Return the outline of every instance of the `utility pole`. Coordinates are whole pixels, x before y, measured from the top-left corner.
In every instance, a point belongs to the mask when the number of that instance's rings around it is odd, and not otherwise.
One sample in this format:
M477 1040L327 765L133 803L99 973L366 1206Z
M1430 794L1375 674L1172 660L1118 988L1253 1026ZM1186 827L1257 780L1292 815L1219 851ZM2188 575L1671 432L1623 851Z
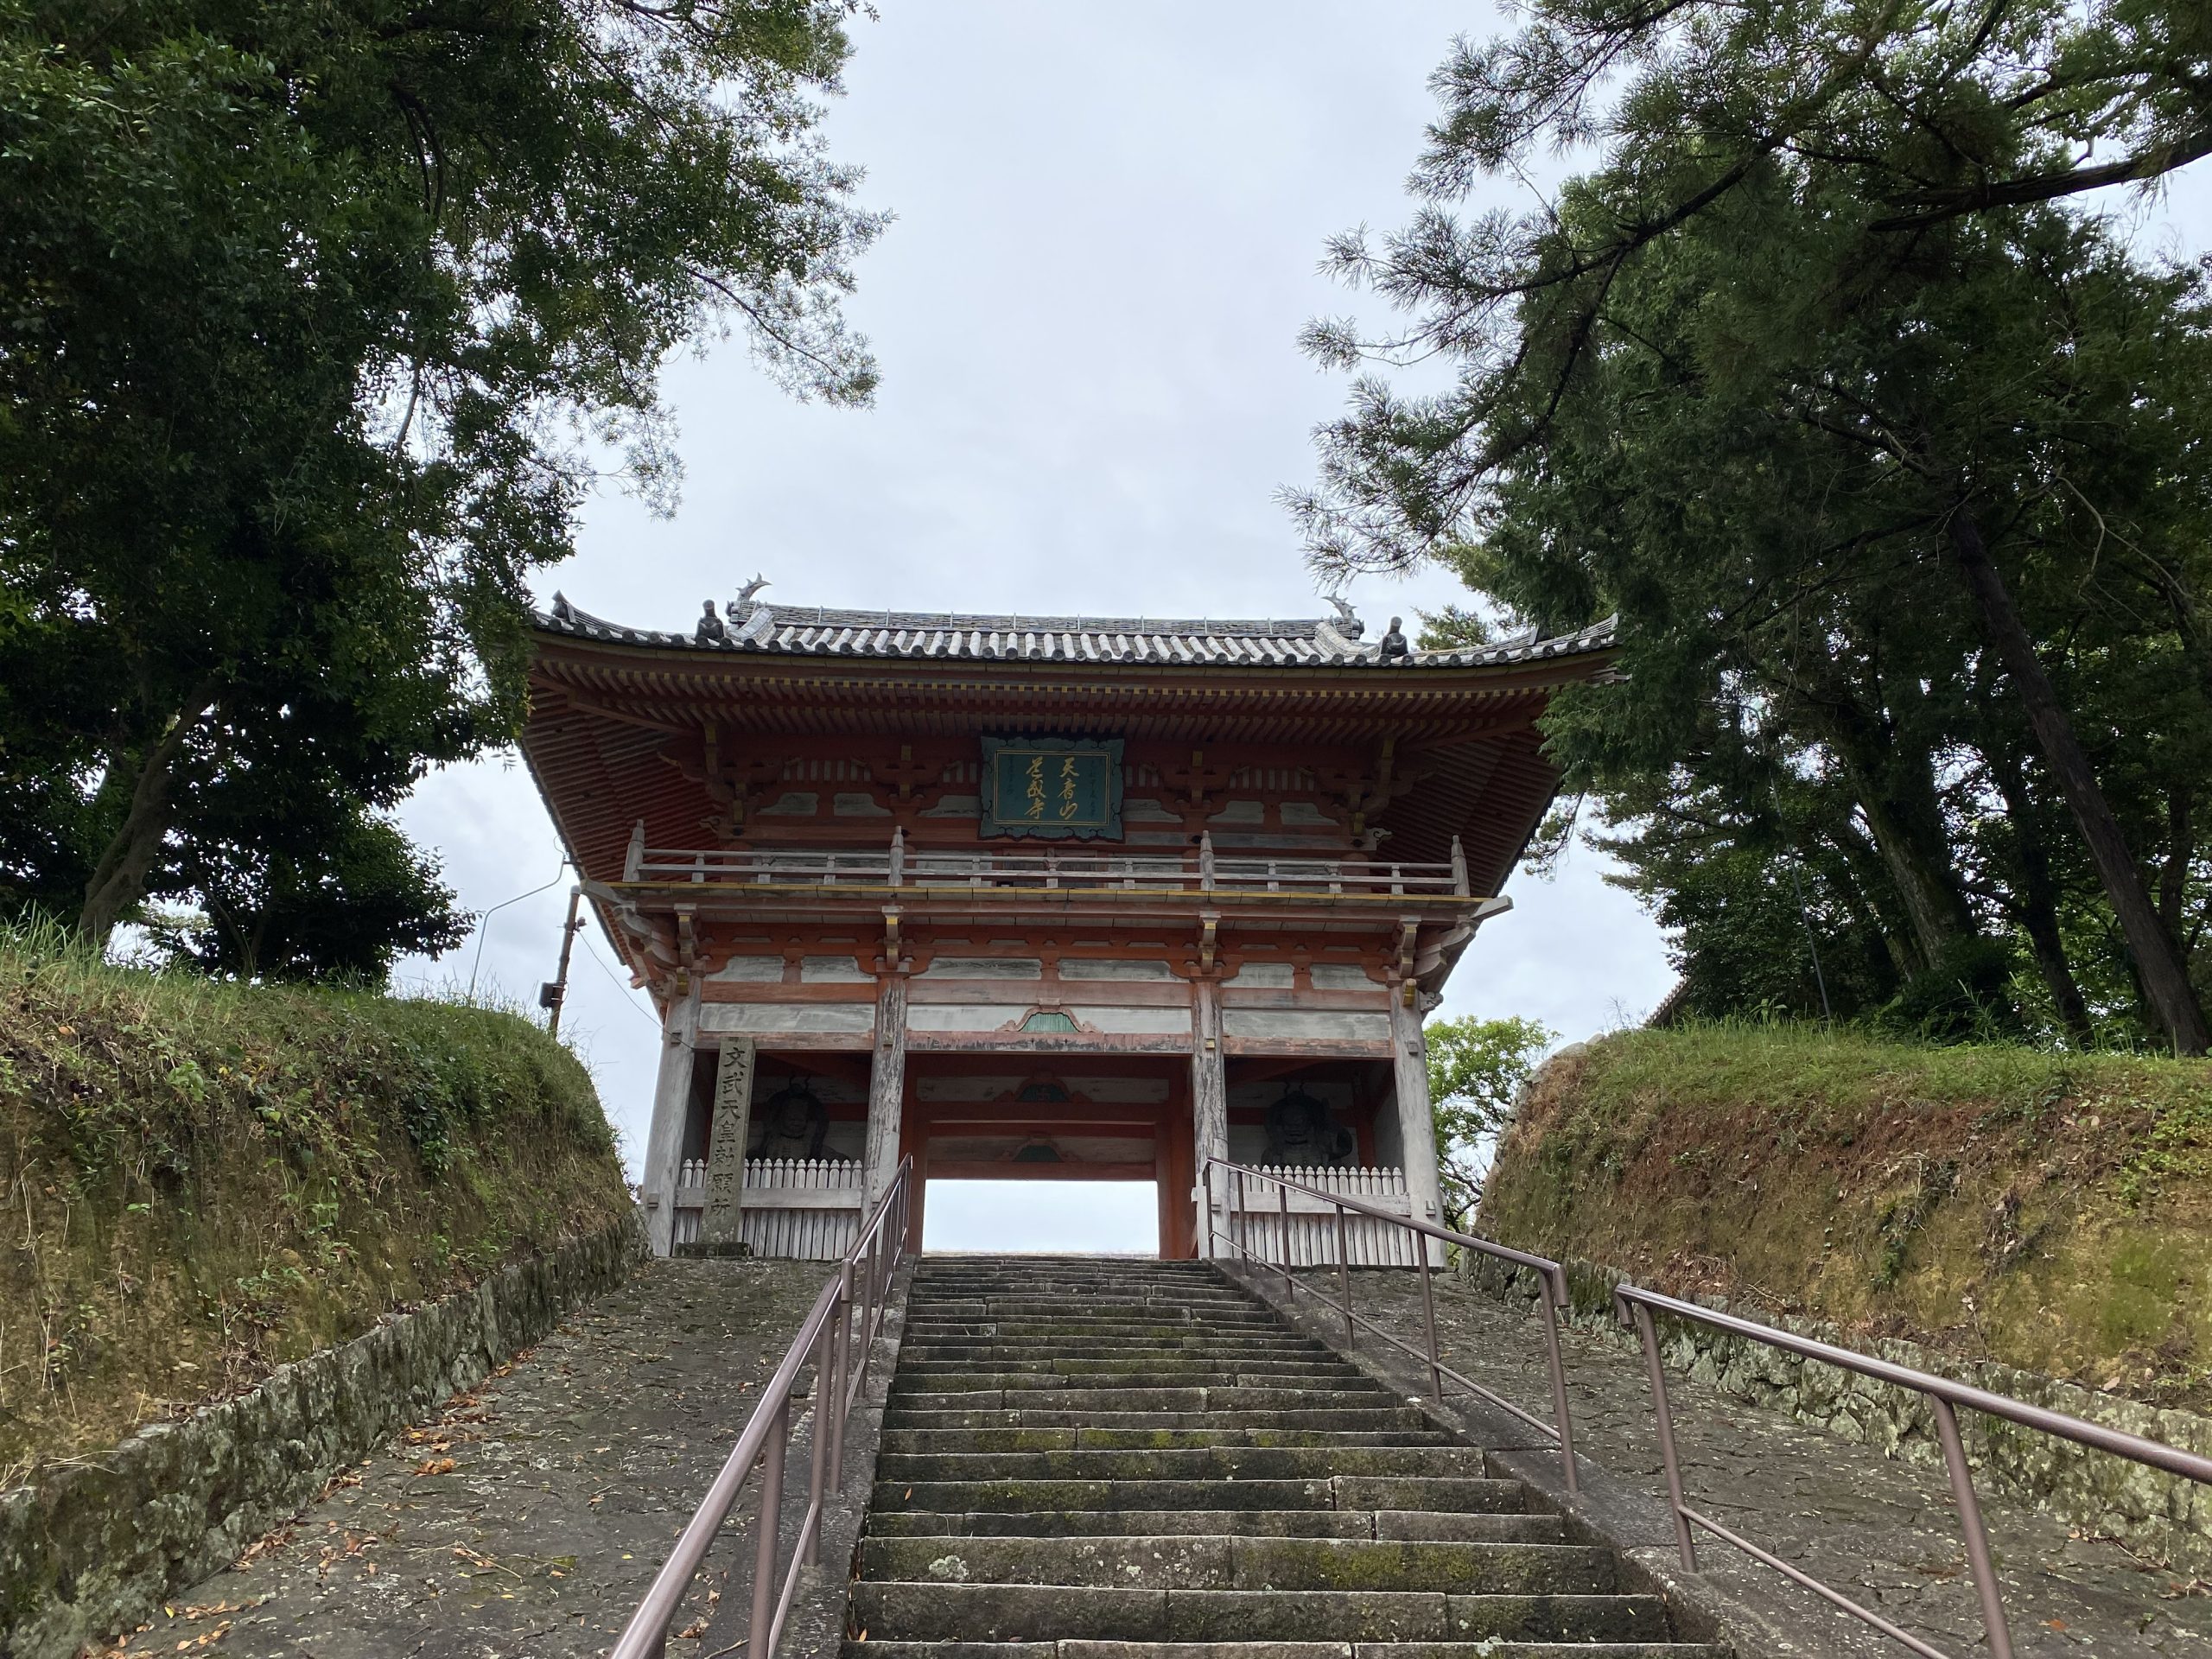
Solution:
M542 983L539 995L540 1006L550 1012L548 1035L557 1036L574 942L577 932L583 925L578 914L581 894L581 886L571 886L567 918L563 929L556 980Z

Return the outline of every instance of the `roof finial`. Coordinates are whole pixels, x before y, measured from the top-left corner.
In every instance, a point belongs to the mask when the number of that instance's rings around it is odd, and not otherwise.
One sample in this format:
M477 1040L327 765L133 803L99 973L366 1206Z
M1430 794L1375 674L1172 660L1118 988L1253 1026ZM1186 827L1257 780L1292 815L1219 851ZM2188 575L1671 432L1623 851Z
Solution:
M1336 631L1347 639L1356 641L1362 638L1364 632L1364 623L1344 598L1336 593L1324 596L1337 613Z
M736 610L752 604L756 594L763 588L772 584L764 575L756 574L755 577L741 586L732 609Z

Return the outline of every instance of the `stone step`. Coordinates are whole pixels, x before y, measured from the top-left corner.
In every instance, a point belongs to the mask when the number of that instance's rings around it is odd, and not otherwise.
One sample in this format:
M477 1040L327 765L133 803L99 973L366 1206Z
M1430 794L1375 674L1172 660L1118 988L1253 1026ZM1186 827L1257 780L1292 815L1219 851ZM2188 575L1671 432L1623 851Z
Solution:
M1328 1389L1231 1386L1099 1388L1063 1379L1061 1386L1040 1385L1033 1376L1024 1388L958 1389L911 1388L894 1375L888 1397L893 1409L1024 1409L1033 1407L1047 1409L1118 1411L1175 1410L1179 1411L1372 1408L1395 1397L1373 1382L1363 1382Z
M887 1428L1088 1427L1135 1429L1263 1428L1424 1432L1431 1427L1424 1414L1411 1407L1298 1410L1128 1411L1028 1409L914 1409L896 1406L887 1412L883 1425Z
M880 1439L881 1452L906 1453L982 1452L1081 1450L1181 1450L1229 1446L1306 1449L1339 1446L1459 1446L1462 1442L1440 1430L1354 1430L1276 1427L1187 1428L1032 1427L1028 1427L941 1428L899 1427L885 1429Z
M880 1478L872 1491L872 1509L880 1514L919 1510L940 1513L1101 1510L1397 1510L1517 1512L1524 1508L1524 1493L1518 1482L1474 1476L1387 1476L1335 1475L1314 1478L1122 1478L1048 1477L927 1480Z
M1621 1593L1615 1554L1569 1539L1560 1516L1529 1511L1522 1484L1489 1477L1485 1456L1223 1279L1211 1265L1095 1258L929 1257L918 1268L887 1407L876 1477L857 1567L844 1659L1722 1659L1713 1650L1670 1643L1658 1599Z
M1175 1319L1219 1319L1224 1325L1273 1325L1266 1311L1240 1296L1205 1296L1194 1293L1168 1296L909 1296L908 1306L929 1319L1050 1319L1055 1320Z
M907 1334L917 1340L1036 1340L1039 1343L1117 1343L1124 1338L1251 1340L1287 1340L1303 1344L1303 1336L1293 1336L1280 1325L1260 1322L1234 1325L1212 1319L1101 1319L1093 1321L1040 1319L908 1319Z
M1070 1538L868 1538L861 1548L863 1578L948 1583L1104 1586L1130 1589L1406 1592L1523 1595L1604 1594L1616 1589L1614 1557L1605 1548L1560 1543L1381 1541L1356 1539L1251 1538L1234 1535L1159 1535Z
M1011 1263L988 1263L984 1260L965 1264L931 1258L916 1267L916 1281L931 1285L988 1279L1057 1279L1066 1283L1121 1283L1125 1281L1160 1286L1180 1279L1201 1285L1221 1285L1221 1276L1205 1261L1014 1261Z
M912 1293L932 1300L1002 1294L1028 1294L1066 1298L1186 1296L1217 1300L1239 1300L1253 1305L1243 1291L1214 1274L1204 1274L1166 1278L1106 1276L1095 1283L1068 1274L937 1276L917 1276Z
M957 1366L899 1367L893 1387L900 1392L940 1392L1017 1391L1078 1388L1095 1391L1263 1389L1278 1392L1353 1392L1363 1380L1357 1373L1201 1366L1116 1369L1077 1361L1061 1370L1020 1371L977 1371Z
M1041 1375L1114 1378L1127 1376L1171 1380L1219 1375L1230 1377L1268 1376L1289 1381L1326 1381L1359 1376L1358 1371L1339 1361L1325 1362L1310 1358L1210 1357L1199 1353L1185 1357L1141 1352L1116 1357L1056 1357L1007 1359L987 1370L968 1363L922 1358L900 1361L899 1375L916 1379L965 1376L1003 1378Z
M918 1364L964 1364L985 1371L1064 1360L1091 1363L1144 1360L1173 1363L1199 1362L1233 1366L1255 1363L1325 1365L1335 1360L1324 1351L1266 1341L1226 1341L1202 1335L1178 1340L1130 1338L1093 1341L969 1338L950 1341L933 1339L908 1343L912 1362Z
M1175 1643L1297 1640L1480 1643L1488 1637L1558 1642L1664 1640L1664 1610L1656 1597L1609 1594L1497 1595L1414 1592L1122 1589L1096 1586L861 1580L853 1584L850 1623L874 1641L1020 1641L1036 1637Z
M873 1513L868 1519L868 1536L1052 1537L1205 1535L1249 1537L1289 1537L1548 1543L1566 1542L1565 1522L1557 1516L1515 1512L1295 1510L1051 1510L950 1514L921 1510Z
M1372 1643L1274 1642L1163 1643L1084 1640L992 1643L845 1641L840 1659L1728 1659L1723 1649L1669 1643L1522 1643L1491 1639L1478 1643Z
M1041 1327L1059 1332L1100 1332L1129 1325L1163 1325L1170 1330L1189 1330L1194 1325L1207 1325L1214 1330L1283 1336L1283 1327L1254 1307L1193 1307L1185 1303L1072 1303L1049 1305L1000 1300L996 1303L909 1303L909 1307L928 1325L998 1325L1001 1327Z
M1122 1336L1098 1338L969 1335L917 1335L910 1328L902 1344L901 1354L926 1362L988 1360L996 1357L1110 1357L1137 1353L1176 1356L1240 1355L1320 1358L1331 1357L1322 1344L1295 1338L1228 1335L1202 1329L1172 1336L1149 1337Z
M1337 1476L1482 1475L1484 1454L1474 1448L1448 1445L1438 1446L1359 1446L1339 1448L1204 1447L1184 1450L1084 1450L964 1452L883 1452L877 1464L880 1481L969 1481L1006 1479L1179 1480L1277 1480Z

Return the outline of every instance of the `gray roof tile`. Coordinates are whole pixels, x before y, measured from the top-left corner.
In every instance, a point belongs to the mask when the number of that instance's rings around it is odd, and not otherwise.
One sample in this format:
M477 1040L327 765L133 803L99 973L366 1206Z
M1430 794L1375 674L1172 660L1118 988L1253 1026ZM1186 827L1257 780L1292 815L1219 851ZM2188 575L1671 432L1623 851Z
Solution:
M1606 649L1615 642L1612 618L1571 634L1381 658L1377 639L1347 639L1329 620L1190 620L912 613L754 604L722 640L698 640L693 633L630 628L582 612L556 593L550 609L537 615L540 628L571 637L661 648L894 660L912 658L1227 663L1262 666L1476 666L1545 659Z

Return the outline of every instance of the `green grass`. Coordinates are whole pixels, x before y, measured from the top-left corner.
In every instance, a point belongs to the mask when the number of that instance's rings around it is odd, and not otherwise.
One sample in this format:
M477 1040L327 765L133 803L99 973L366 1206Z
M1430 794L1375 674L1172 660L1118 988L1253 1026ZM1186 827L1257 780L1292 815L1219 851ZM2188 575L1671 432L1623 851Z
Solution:
M1661 1287L1714 1293L1835 1321L1862 1336L1899 1335L2165 1402L2212 1405L2212 1065L2118 1054L2061 1054L2012 1046L1922 1046L1856 1033L1781 1025L1726 1023L1619 1034L1558 1062L1542 1075L1502 1147L1482 1211L1484 1225L1511 1243L1617 1265Z
M356 992L236 985L115 967L48 937L0 934L0 1207L10 1248L0 1267L0 1484L9 1484L35 1461L109 1445L135 1427L251 1386L278 1364L361 1333L388 1312L446 1294L500 1264L618 1220L629 1204L611 1132L582 1063L512 1011Z

